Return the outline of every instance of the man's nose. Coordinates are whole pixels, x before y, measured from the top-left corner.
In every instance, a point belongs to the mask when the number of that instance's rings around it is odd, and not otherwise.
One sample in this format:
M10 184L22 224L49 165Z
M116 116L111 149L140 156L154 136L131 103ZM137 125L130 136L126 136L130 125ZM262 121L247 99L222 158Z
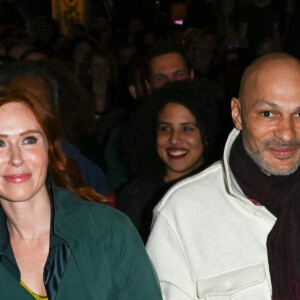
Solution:
M292 117L288 117L284 118L281 118L283 119L279 122L278 123L275 130L274 131L274 135L279 139L286 142L290 141L294 139L296 134L295 125L293 121Z

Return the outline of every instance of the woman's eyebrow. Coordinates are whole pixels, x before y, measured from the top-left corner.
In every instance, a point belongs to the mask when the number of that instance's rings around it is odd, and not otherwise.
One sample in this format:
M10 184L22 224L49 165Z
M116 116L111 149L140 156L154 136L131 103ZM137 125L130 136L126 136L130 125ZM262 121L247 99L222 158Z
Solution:
M22 136L30 134L38 133L36 134L42 134L42 131L41 130L37 130L33 129L31 130L27 130L23 132L22 132L18 135Z

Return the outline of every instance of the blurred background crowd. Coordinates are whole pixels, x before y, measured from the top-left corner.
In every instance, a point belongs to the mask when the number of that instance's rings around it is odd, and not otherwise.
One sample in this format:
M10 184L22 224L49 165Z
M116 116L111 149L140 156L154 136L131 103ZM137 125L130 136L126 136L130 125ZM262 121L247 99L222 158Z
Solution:
M133 197L128 191L128 184L145 173L155 176L155 159L150 155L153 147L149 146L147 115L150 119L149 106L141 118L137 113L137 108L155 91L173 79L162 79L154 76L154 58L170 53L182 53L189 75L178 74L178 80L191 78L205 89L194 93L202 95L216 93L212 97L217 102L215 127L220 131L215 137L214 148L210 148L210 159L206 159L206 165L220 158L226 137L233 126L230 116L230 101L232 96L237 96L241 75L248 64L259 56L276 51L284 51L300 59L300 0L233 0L141 1L107 0L89 1L85 22L79 22L74 7L86 1L36 1L0 1L0 83L4 84L10 76L32 75L36 77L29 83L39 85L30 89L37 91L41 86L37 78L43 78L50 87L49 100L60 119L63 130L63 138L82 155L103 171L105 188L99 191L110 194L117 204L119 195L124 209L124 198ZM53 2L64 3L70 10L66 30L65 26L67 13L54 18L53 11L58 6ZM184 103L180 103L186 106L197 120L195 113ZM155 119L162 108L156 108ZM155 102L158 97L155 93L151 101ZM202 116L201 122L211 122ZM188 82L187 88L195 90ZM28 81L21 86L30 86ZM175 44L182 49L176 51ZM145 192L135 190L136 194ZM137 189L136 185L129 190ZM208 109L209 114L215 114Z

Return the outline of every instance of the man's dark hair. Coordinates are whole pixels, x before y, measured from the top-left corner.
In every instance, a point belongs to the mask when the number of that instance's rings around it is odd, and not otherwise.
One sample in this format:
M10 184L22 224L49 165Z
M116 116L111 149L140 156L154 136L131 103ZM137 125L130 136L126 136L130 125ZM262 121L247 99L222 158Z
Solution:
M165 40L164 41L160 41L154 44L147 54L146 59L146 80L150 80L151 73L150 66L152 59L159 56L171 53L177 53L181 55L186 63L186 64L189 70L190 68L188 61L186 51L184 47L181 43L173 41Z
M219 124L219 106L220 96L217 92L214 84L205 79L187 79L189 80L170 82L161 88L156 90L142 103L137 111L132 116L124 131L122 138L123 144L123 157L127 170L131 177L136 177L144 175L163 176L166 171L166 167L158 155L156 147L157 125L157 121L159 113L168 103L176 103L182 105L190 111L195 118L200 131L204 150L204 156L206 164L209 164L220 158L221 154L218 151L219 147L215 147L219 134L220 127Z

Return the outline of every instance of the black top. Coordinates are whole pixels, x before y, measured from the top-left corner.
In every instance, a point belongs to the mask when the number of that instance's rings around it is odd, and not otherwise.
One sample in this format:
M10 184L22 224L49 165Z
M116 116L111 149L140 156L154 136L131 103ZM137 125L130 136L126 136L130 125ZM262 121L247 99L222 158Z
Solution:
M163 197L168 190L176 183L205 169L208 165L203 165L184 177L178 179L167 183L165 183L162 177L145 176L136 178L124 186L124 187L120 192L117 199L117 208L129 216L131 220L139 232L145 244L150 233L153 214L152 213L154 208Z

